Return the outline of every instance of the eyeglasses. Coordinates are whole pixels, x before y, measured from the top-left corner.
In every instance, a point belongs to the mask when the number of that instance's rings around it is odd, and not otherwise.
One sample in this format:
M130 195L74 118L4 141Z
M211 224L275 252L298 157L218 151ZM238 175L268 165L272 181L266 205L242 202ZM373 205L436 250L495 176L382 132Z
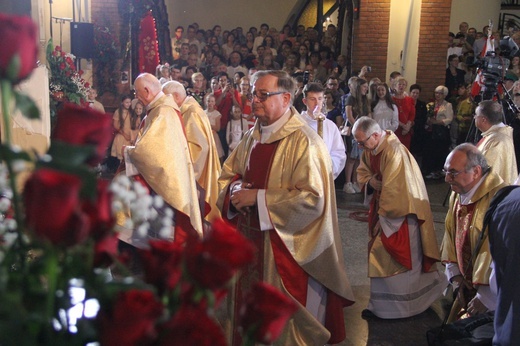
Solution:
M268 98L272 96L282 94L287 92L285 91L267 92L263 92L255 91L251 93L250 97L250 101L253 101L255 96L261 102L265 102Z
M445 176L449 176L453 179L454 179L460 174L466 171L448 171L443 169L442 172L443 175Z
M365 139L366 140L360 141L356 141L357 145L363 147L364 147L366 143L375 133L372 133L372 134Z

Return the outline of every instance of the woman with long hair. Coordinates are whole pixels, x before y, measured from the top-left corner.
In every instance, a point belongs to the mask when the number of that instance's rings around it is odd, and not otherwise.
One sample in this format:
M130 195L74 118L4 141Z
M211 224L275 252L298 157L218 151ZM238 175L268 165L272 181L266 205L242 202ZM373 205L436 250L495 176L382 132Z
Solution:
M412 135L412 128L415 118L415 103L413 99L406 95L405 91L407 87L407 82L405 78L399 75L394 81L393 87L395 91L393 97L393 101L397 106L399 114L399 126L395 133L403 145L405 145L409 151L410 150Z
M371 105L373 119L377 121L380 126L382 130L387 130L396 131L399 125L398 112L397 106L395 104L392 99L388 85L385 83L379 83L376 87L376 93L372 102Z
M367 95L368 91L368 84L366 80L361 78L357 78L352 81L351 93L347 98L345 102L345 114L350 127L352 127L358 118L362 116L367 116L371 117L370 107ZM345 167L345 185L343 189L346 193L350 194L359 193L361 190L357 182L357 176L355 170L359 164L361 150L351 135L347 140L352 140L352 148Z
M118 163L113 165L117 167L123 158L122 151L123 146L132 145L136 138L139 124L135 120L132 120L131 104L132 100L129 95L122 96L120 105L113 115L113 126L115 130L115 134L111 149L111 156L113 161Z

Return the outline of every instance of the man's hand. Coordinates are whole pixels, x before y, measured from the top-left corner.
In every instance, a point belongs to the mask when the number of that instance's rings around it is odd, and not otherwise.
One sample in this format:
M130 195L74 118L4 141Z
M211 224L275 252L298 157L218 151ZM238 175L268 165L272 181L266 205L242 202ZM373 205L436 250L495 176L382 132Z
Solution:
M249 211L249 207L256 205L256 201L257 197L258 189L251 189L252 184L248 183L249 184L238 184L234 187L230 198L233 205L240 213L245 214Z
M468 303L467 312L472 316L484 313L488 311L488 308L476 297L475 297Z
M380 191L381 191L382 187L382 181L378 180L374 175L369 181L369 183L375 190Z
M464 291L467 290L472 290L473 288L472 284L466 280L464 279L462 275L455 275L451 280L452 283L457 289L458 287L457 298L462 306L466 306L466 301L464 295Z

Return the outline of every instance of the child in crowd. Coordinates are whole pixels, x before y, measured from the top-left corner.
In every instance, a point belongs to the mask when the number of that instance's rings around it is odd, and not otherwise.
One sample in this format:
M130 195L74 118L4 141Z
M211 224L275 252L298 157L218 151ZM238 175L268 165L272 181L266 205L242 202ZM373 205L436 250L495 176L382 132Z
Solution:
M132 125L136 126L132 129L138 132L140 125L142 121L146 115L145 111L145 107L143 103L139 100L135 98L132 102Z
M231 110L230 114L231 118L229 120L227 124L226 131L226 138L229 148L228 155L235 149L245 133L249 128L247 120L243 118L241 107L234 105Z
M111 163L109 169L115 171L119 165L119 164L122 159L122 150L123 146L132 145L137 137L138 129L138 124L136 125L135 121L132 117L131 106L132 99L128 95L124 95L121 99L120 107L114 112L113 119L113 126L116 132L111 149Z
M205 97L205 103L206 107L205 111L209 119L215 143L221 164L224 158L224 151L221 142L217 133L220 129L220 124L221 114L216 108L216 97L211 93Z

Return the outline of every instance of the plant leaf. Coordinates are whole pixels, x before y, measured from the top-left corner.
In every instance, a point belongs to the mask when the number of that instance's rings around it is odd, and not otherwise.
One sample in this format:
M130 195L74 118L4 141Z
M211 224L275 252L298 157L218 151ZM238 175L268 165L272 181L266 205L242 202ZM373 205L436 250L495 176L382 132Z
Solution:
M17 91L14 91L15 99L16 106L25 117L29 119L40 119L40 113L38 108L35 103L28 95L21 93Z

